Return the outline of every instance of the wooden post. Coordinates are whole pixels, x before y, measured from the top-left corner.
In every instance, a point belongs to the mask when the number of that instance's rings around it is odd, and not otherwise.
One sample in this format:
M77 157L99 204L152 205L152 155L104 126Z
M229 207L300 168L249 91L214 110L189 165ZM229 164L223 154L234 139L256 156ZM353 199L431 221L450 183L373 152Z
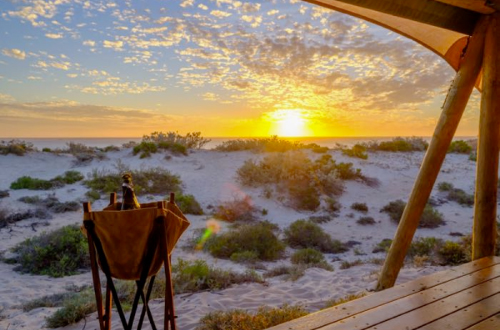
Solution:
M480 114L478 148L477 154L475 204L472 246L472 260L495 255L497 191L500 138L500 13L491 14L491 20L486 33L484 50L481 107Z
M402 216L392 244L385 261L377 286L376 290L382 290L393 286L403 265L405 256L410 245L422 214L455 132L481 69L483 53L484 37L489 19L486 15L479 20L472 36L464 59L450 89L439 120L415 182L410 196Z

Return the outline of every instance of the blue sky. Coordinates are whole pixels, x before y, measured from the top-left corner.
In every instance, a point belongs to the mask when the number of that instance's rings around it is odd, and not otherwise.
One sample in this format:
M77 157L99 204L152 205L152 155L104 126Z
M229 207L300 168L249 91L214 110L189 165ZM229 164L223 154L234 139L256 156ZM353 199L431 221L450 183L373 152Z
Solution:
M155 131L200 131L207 136L260 136L272 134L277 112L295 111L309 124L308 134L330 136L431 135L447 90L455 73L443 60L414 42L361 20L297 0L252 1L210 0L85 1L81 0L13 0L0 3L0 137L139 136ZM458 133L462 135L474 135L476 131L478 96L475 92Z

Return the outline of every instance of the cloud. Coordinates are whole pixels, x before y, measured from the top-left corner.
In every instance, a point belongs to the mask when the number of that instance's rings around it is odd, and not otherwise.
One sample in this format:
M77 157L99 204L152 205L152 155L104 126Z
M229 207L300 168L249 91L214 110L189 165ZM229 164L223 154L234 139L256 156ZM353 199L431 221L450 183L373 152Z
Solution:
M2 49L2 54L6 56L14 58L19 60L23 60L26 58L26 54L24 51L17 49L13 48L15 49Z
M45 37L52 39L59 39L63 38L63 35L61 34L48 33L44 35L47 36Z
M65 100L53 102L23 103L15 102L10 98L3 97L0 93L0 130L7 136L56 136L57 133L61 136L140 136L146 133L161 129L169 124L175 117L144 109L124 108L82 104L72 101Z
M216 17L219 18L225 18L230 16L233 14L224 11L216 10L212 10L210 13L211 15Z
M94 47L96 43L94 42L96 41L90 40L86 40L81 43L85 46Z
M103 42L103 46L106 48L111 48L115 50L122 50L123 44L124 44L123 41L114 41L104 40Z

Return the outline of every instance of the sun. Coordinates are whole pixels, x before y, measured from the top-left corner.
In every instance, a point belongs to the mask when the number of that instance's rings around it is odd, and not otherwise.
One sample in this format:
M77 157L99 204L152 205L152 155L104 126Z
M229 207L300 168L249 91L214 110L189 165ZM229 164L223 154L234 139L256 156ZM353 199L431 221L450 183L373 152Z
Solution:
M268 113L268 119L273 123L272 128L272 133L282 137L296 137L305 136L307 132L308 119L304 115L304 111L297 109L281 109Z

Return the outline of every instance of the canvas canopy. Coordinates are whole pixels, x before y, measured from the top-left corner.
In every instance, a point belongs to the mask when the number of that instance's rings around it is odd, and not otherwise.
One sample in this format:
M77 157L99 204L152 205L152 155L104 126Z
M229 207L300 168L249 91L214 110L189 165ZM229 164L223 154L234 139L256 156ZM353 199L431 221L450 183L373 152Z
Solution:
M475 26L482 14L492 14L500 7L500 1L462 0L355 0L307 0L305 1L354 16L384 27L418 42L446 60L455 70L459 69L461 59L469 38L472 34ZM481 87L480 78L475 87Z

